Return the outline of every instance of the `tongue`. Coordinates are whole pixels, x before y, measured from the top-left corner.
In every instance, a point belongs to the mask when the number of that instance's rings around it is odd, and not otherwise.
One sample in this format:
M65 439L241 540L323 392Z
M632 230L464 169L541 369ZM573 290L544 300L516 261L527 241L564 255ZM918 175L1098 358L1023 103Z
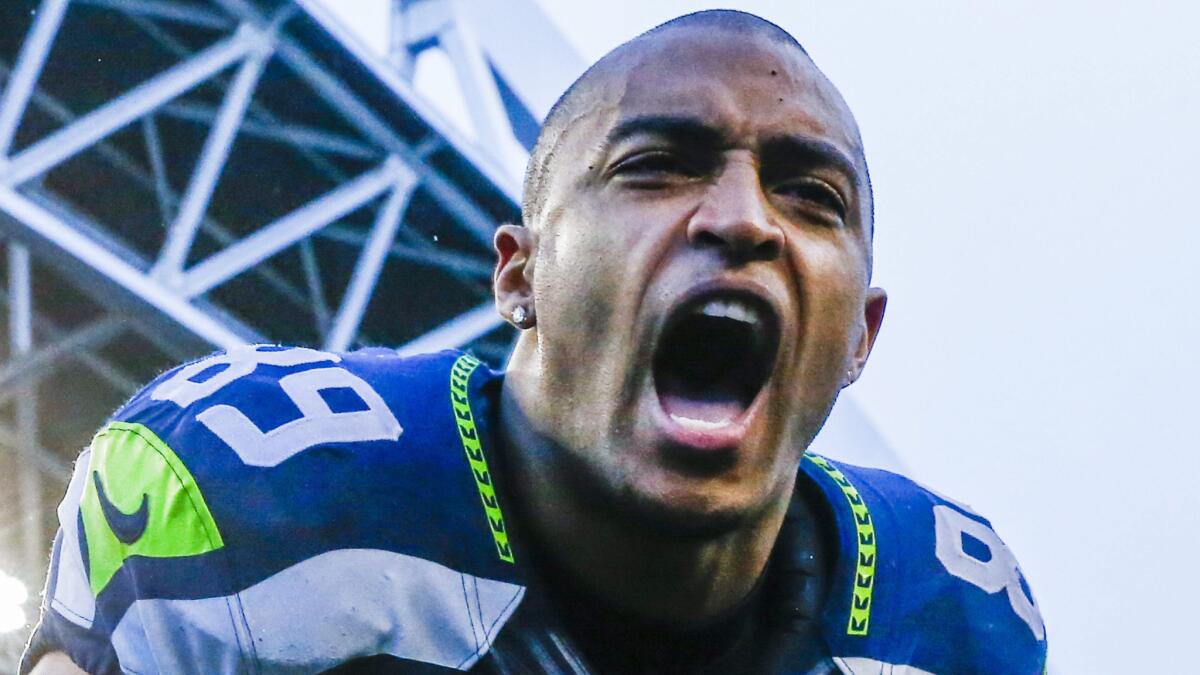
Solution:
M666 382L660 387L659 398L664 411L677 421L685 423L692 422L715 427L722 426L738 417L744 411L745 407L740 395L732 387L719 385L700 391L688 391L686 387L670 386L678 383Z
M658 397L662 404L662 409L678 422L700 422L716 426L725 424L742 414L742 405L739 401L732 399L691 399L675 394L665 394Z

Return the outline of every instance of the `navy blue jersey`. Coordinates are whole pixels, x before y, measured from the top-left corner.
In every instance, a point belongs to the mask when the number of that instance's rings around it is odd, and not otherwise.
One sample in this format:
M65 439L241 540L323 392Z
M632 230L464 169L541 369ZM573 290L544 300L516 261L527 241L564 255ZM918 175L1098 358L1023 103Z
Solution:
M172 673L308 673L382 656L398 673L495 668L493 648L525 597L529 578L519 543L510 538L511 513L493 470L499 458L490 428L502 377L467 355L449 352L404 359L385 349L335 354L300 348L251 346L208 357L162 375L121 408L81 457L62 503L43 612L29 656L59 648L89 672ZM837 668L846 673L1041 673L1046 656L1041 618L1014 559L987 521L899 476L808 456L798 479L815 483L835 514L837 561L820 628Z

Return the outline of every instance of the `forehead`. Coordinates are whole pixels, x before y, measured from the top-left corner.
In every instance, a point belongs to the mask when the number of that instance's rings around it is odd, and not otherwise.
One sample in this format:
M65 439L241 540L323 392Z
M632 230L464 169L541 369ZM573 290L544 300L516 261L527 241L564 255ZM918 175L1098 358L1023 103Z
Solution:
M709 28L677 28L633 42L611 62L595 91L591 131L601 135L631 118L652 115L690 117L721 129L736 143L750 145L765 138L782 135L802 135L833 144L857 162L862 152L857 129L848 109L838 92L799 48L758 33Z

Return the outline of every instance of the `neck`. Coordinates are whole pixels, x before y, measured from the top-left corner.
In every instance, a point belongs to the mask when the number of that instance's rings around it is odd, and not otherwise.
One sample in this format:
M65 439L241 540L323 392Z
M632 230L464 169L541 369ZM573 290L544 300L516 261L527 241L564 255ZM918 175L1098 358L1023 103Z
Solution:
M520 374L513 371L505 381L501 405L501 428L508 446L513 480L525 517L525 526L532 531L551 563L581 588L603 597L619 609L668 628L700 628L729 611L750 594L765 568L792 495L790 488L761 513L748 518L736 528L710 536L674 536L660 529L649 528L621 508L573 487L580 483L570 473L580 471L573 463L562 461L564 451L533 428L522 404Z

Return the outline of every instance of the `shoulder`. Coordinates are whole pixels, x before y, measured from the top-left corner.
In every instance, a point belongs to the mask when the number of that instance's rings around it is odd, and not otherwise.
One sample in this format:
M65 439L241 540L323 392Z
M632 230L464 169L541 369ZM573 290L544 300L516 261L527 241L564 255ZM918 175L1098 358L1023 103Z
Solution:
M454 393L479 408L489 405L482 386L497 376L472 357L451 351L405 358L390 350L374 349L342 354L295 347L252 345L211 355L162 374L124 405L100 436L137 432L173 450L193 472L255 476L255 470L281 467L290 463L305 464L307 469L337 465L419 464L440 459L421 451L454 433ZM390 452L398 442L406 452Z
M457 438L452 381L464 362L480 373L471 392L464 377L462 396L479 409L489 404L480 389L490 372L471 357L451 352L402 359L390 350L367 350L346 354L268 345L256 345L214 354L163 373L123 406L92 442L89 463L98 483L137 496L136 484L158 491L169 485L192 496L186 506L202 513L207 506L230 511L220 519L232 526L249 518L274 526L309 514L326 516L349 495L367 496L385 480L395 490L403 490L419 476L431 479L461 464L461 453L448 452Z
M207 663L215 673L243 660L253 635L260 663L277 648L282 659L295 657L281 641L291 632L319 642L328 638L315 618L354 614L389 635L395 601L415 592L414 603L436 608L443 600L457 621L464 602L462 584L476 579L475 595L503 607L519 592L515 567L500 554L507 541L495 496L483 449L499 375L468 355L451 352L403 358L388 350L367 350L346 354L263 345L217 353L162 374L124 405L81 457L60 513L61 529L46 599L69 642L102 644L110 662L118 653L135 663L141 650L209 653L225 661ZM278 607L309 607L313 622L279 614ZM353 655L356 645L348 643L328 650L328 657ZM378 630L363 630L361 640L386 639Z
M806 474L822 488L834 510L840 550L838 569L828 606L834 621L826 629L841 655L859 664L854 673L878 672L862 665L870 663L904 665L929 672L1042 673L1046 647L1044 625L1030 589L1013 553L994 531L989 521L966 506L897 473L853 466L812 455L804 461Z
M483 522L470 452L479 450L498 375L469 355L448 352L405 358L383 349L337 354L302 348L251 346L212 355L163 374L123 407L91 445L90 469L99 475L90 484L109 486L107 500L131 513L143 493L175 507L160 510L175 532L195 532L188 553L223 546L238 556L237 575L253 580L328 549L385 547L435 559L446 556L441 545L451 533ZM101 518L89 516L89 487L84 486L84 524ZM477 517L465 520L446 515L458 510ZM103 524L112 528L111 508Z
M398 440L405 430L400 418L419 419L439 404L448 405L449 374L457 358L470 358L450 352L401 359L391 350L377 349L341 354L304 348L269 345L250 345L205 357L162 374L116 412L115 420L157 427L161 435L185 439L190 433L211 433L248 466L275 466L329 439L339 442Z

